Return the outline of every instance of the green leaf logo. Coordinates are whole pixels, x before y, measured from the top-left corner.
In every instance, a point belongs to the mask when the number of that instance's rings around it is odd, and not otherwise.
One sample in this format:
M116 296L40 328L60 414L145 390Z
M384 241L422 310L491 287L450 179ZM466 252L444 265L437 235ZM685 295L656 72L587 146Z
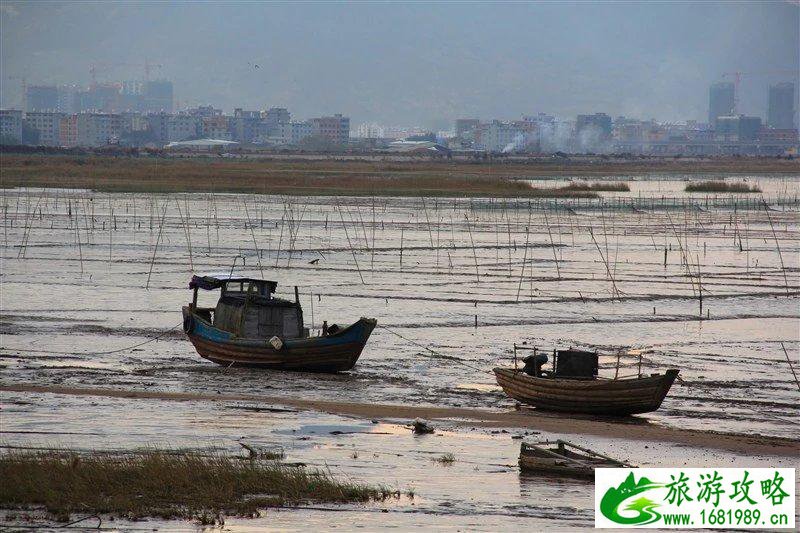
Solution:
M636 516L622 516L619 511L622 504L633 497L649 490L663 487L663 483L655 483L643 476L637 483L631 473L617 488L612 487L607 490L600 503L600 510L605 517L619 524L632 525L645 525L658 521L662 516L654 509L660 505L645 497L641 497L629 503L623 510L636 512Z

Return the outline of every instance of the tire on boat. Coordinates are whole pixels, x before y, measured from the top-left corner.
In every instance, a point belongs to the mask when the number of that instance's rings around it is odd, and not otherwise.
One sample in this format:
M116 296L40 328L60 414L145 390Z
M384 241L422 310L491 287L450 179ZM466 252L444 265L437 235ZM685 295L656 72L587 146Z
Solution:
M184 317L183 324L183 328L184 332L188 334L192 332L194 330L195 324L193 317L190 315L185 315Z

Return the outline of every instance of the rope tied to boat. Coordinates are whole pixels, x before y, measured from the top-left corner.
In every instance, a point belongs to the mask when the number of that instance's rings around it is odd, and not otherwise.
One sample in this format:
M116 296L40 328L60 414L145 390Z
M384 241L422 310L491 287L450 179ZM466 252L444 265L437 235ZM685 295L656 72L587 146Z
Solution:
M427 350L431 355L419 353L424 357L443 359L453 361L476 371L492 374L492 372L472 365L464 359L449 355L443 354L434 350L429 347L406 337L384 325L377 324L377 327L381 328L411 344Z
M106 355L128 351L133 349L156 341L163 337L177 328L183 325L183 322L179 322L178 324L145 341L124 348L107 351L87 352L74 352L50 350L43 350L12 347L0 347L0 350L5 351L15 351L35 353L57 354L76 355Z

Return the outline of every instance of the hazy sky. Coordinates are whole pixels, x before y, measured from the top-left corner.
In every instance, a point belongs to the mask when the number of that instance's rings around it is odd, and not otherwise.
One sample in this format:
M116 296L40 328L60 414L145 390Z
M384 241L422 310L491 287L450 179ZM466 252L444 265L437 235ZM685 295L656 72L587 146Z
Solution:
M704 119L707 113L708 85L730 70L750 73L742 77L741 112L765 116L768 83L798 77L800 6L797 1L724 2L462 3L312 3L20 2L1 0L2 107L20 107L21 76L31 83L88 83L91 63L116 65L98 69L98 80L142 79L144 59L164 66L154 73L173 80L179 105L210 103L229 111L237 105L249 110L286 105L297 119L342 111L356 124L365 121L446 129L456 117L515 119L526 113L549 112L565 118L596 111L663 120ZM774 72L793 68L794 73Z

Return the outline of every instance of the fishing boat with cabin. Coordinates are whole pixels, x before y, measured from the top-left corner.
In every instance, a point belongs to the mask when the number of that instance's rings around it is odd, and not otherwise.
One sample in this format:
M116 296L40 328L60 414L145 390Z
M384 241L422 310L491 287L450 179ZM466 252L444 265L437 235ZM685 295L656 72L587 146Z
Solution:
M579 350L553 350L553 370L544 370L544 364L548 362L548 356L533 347L523 347L514 344L514 368L494 368L497 383L507 395L520 402L544 410L571 413L622 416L654 411L659 408L679 373L679 369L669 369L663 374L657 373L642 375L640 362L638 375L619 377L617 372L613 378L598 376L598 353ZM520 369L517 364L517 353L519 349L532 350L533 354L523 359L525 366Z
M193 291L192 303L183 307L183 329L201 357L224 366L242 366L284 370L318 372L338 372L353 369L377 323L373 318L362 318L345 328L325 323L319 336L312 336L305 325L297 287L295 287L295 302L275 297L277 282L252 278L213 275L215 276L193 276L189 286ZM222 290L216 307L198 307L198 292L200 290Z

